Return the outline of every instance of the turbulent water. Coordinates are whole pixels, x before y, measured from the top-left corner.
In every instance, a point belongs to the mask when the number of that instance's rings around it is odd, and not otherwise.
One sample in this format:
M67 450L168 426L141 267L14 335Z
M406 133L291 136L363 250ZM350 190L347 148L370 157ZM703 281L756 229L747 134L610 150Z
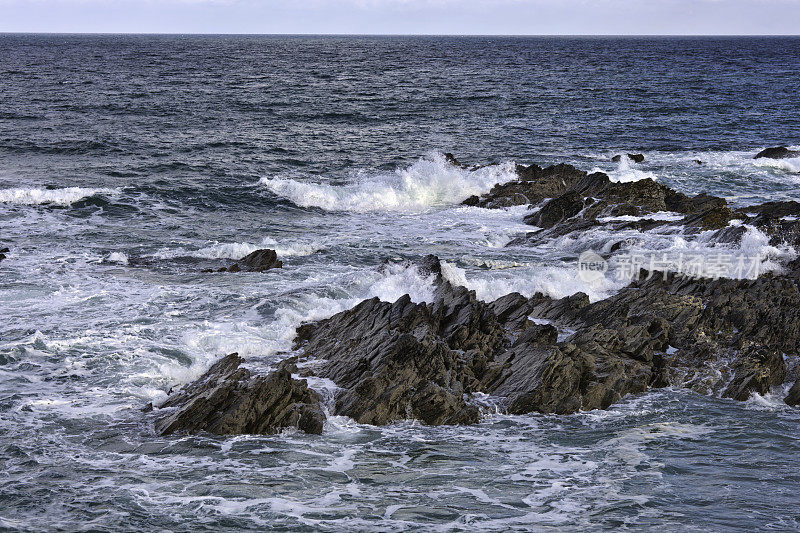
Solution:
M584 291L597 301L625 284L611 275L588 284L576 276L575 258L586 249L608 250L614 236L593 232L536 247L505 245L532 228L521 223L526 207L493 210L459 206L460 201L514 178L513 164L569 162L585 170L600 169L619 182L651 177L685 193L710 192L741 206L772 199L800 199L800 159L752 160L765 145L800 145L800 39L419 38L69 36L0 35L0 247L11 247L0 274L0 530L174 530L290 529L325 530L564 530L642 526L672 529L798 529L800 411L784 406L778 393L739 403L675 389L630 397L611 409L564 416L490 414L476 427L428 427L408 422L377 428L330 416L322 437L289 432L273 436L157 436L143 405L164 400L169 390L198 376L221 356L237 350L254 367L267 368L290 349L295 326L348 308L366 297L432 299L432 282L401 262L433 252L446 261L445 275L490 300L512 291L562 296ZM201 273L202 269L265 247L276 249L285 268L262 274ZM714 245L655 230L637 236L646 250L714 252ZM795 251L770 247L764 235L752 230L734 252L762 256L767 269ZM466 162L492 165L471 173L449 165L441 153L452 152ZM623 151L644 153L644 164L612 163L610 157Z

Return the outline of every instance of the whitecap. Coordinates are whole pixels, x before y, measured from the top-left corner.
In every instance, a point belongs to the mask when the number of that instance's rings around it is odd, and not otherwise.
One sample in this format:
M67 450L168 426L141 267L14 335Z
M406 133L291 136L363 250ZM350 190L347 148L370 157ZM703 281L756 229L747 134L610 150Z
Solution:
M48 204L64 206L70 205L84 198L90 197L99 194L111 194L116 192L114 189L96 188L68 187L59 189L23 188L0 189L0 203L6 203L22 205L37 205Z
M608 175L609 179L613 182L624 183L639 181L645 179L650 179L657 181L657 177L653 172L640 170L631 167L631 160L627 157L621 157L616 169L609 171L605 171L596 166L591 172L603 172Z
M302 207L317 207L329 211L367 212L374 211L399 211L418 212L434 206L458 204L469 196L487 192L493 185L516 179L515 166L510 162L467 171L449 163L441 153L433 153L409 166L391 173L368 175L363 173L350 183L342 185L333 185L325 183L310 183L289 178L267 177L261 179L259 183L276 195L285 198Z

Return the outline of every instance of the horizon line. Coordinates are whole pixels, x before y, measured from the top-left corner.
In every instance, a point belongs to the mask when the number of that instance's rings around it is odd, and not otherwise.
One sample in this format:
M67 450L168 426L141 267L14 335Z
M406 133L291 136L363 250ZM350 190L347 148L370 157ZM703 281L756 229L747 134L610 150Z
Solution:
M0 35L54 35L99 36L109 35L130 36L263 36L288 37L292 36L303 37L506 37L515 38L538 37L570 37L574 38L599 37L731 37L766 37L799 38L800 34L771 34L767 33L723 34L702 33L692 34L667 33L651 34L551 34L491 34L471 33L455 34L441 33L338 33L261 33L239 32L122 32L106 31L79 32L61 31L10 31L0 30Z

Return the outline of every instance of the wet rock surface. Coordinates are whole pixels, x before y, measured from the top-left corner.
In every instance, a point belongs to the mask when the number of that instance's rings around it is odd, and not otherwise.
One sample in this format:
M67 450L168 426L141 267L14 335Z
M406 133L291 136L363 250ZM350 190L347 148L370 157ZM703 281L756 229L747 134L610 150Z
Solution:
M380 424L412 417L429 424L472 423L480 414L469 397L478 391L500 397L509 413L536 412L566 414L580 410L605 409L627 395L665 386L688 387L700 393L745 400L755 393L764 394L784 381L787 371L783 353L797 353L800 341L800 290L789 277L766 275L755 280L699 279L645 272L643 278L609 299L593 303L582 293L558 300L539 295L528 299L514 292L488 304L476 299L473 292L441 280L433 303L414 303L406 296L393 303L370 299L329 319L299 328L297 341L310 359L322 361L312 371L342 386L334 411L363 423ZM567 337L558 341L560 331Z
M636 163L641 163L645 160L645 156L642 154L636 154L628 153L624 156ZM611 158L613 162L620 162L623 156L621 153L616 155Z
M170 434L176 431L194 433L201 431L223 435L248 434L274 434L286 428L299 428L307 433L321 434L325 417L320 404L321 395L308 388L306 381L292 378L292 367L288 363L266 376L253 375L250 370L240 367L244 360L234 353L225 357L212 366L204 375L171 395L158 410L169 409L168 413L160 416L155 425L157 431L163 434Z
M763 150L754 156L754 159L764 158L779 159L794 157L800 157L800 151L791 150L786 147L780 146L782 147L770 147Z
M415 303L406 295L391 303L372 298L322 321L299 326L294 347L304 364L304 375L330 380L338 387L327 412L347 416L360 423L380 425L411 418L432 425L472 424L480 420L482 398L490 394L507 413L574 413L581 410L606 409L626 396L669 385L741 401L773 390L788 379L787 356L796 356L800 347L800 258L790 262L781 275L765 274L754 280L712 279L642 271L640 278L608 299L592 303L583 292L561 299L510 293L490 303L479 300L474 292L446 280L439 258L429 255L415 263L420 274L434 278L435 290L431 303ZM606 174L582 172L566 164L543 168L517 166L518 180L497 186L484 196L468 199L465 204L492 208L535 203L540 205L524 221L541 229L516 242L539 242L600 226L643 231L670 225L687 235L703 233L717 243L739 243L751 225L765 232L774 244L800 245L800 202L772 202L733 211L724 199L705 194L690 197L649 179L625 183L612 182ZM233 353L212 367L207 374L169 398L162 408L174 408L156 423L160 432L273 433L292 426L313 434L321 432L325 417L320 395L309 389L305 381L292 378L295 360L288 360L267 376L255 376L241 366L241 359ZM273 250L258 250L225 270L262 271L282 266ZM784 400L791 405L800 405L799 377ZM668 218L647 219L644 214L671 212ZM467 168L448 153L449 163ZM611 251L626 246L620 241Z
M586 176L587 173L567 164L561 164L543 168L534 164L529 166L517 165L516 170L518 180L496 185L487 193L481 196L472 196L462 203L466 205L488 208L500 208L519 205L535 204L549 198L553 198L562 194L578 181Z
M282 268L282 261L278 260L276 251L269 249L261 249L253 252L235 262L231 265L214 269L206 269L202 271L207 273L211 272L264 272L276 268Z
M10 249L7 247L0 247L0 262L7 258L6 254L10 253Z

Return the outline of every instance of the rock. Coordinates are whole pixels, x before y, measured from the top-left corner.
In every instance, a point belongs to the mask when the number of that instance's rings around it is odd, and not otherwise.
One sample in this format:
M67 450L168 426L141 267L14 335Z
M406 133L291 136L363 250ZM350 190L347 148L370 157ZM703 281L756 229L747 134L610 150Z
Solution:
M577 181L562 195L547 202L537 211L525 217L524 221L529 224L552 230L545 234L533 235L538 242L543 238L551 239L578 230L584 231L597 224L596 220L601 217L618 217L624 215L640 216L661 211L672 211L688 215L682 223L695 230L718 229L726 226L733 215L724 199L704 194L688 197L650 179L621 183L612 182L605 173L592 173ZM621 226L617 229L631 229L636 224L641 231L669 223L665 221L638 221Z
M784 401L789 405L796 406L800 405L800 377L793 385L790 390Z
M427 424L459 424L476 422L479 416L477 408L466 403L463 396L484 371L480 357L472 358L506 342L504 329L485 304L476 300L474 293L442 281L434 304L414 304L407 295L393 303L381 302L377 298L364 301L356 307L298 331L298 341L303 345L306 355L325 361L315 373L334 382L343 389L336 397L335 414L353 417L357 422L380 425L408 418L417 419Z
M467 169L468 167L460 162L452 153L446 153L445 152L444 157L447 162L452 165L463 169Z
M231 265L226 267L220 267L215 270L211 269L204 269L201 271L205 273L212 272L228 272L235 273L243 271L250 272L264 272L271 269L278 268L282 268L282 261L278 260L276 251L270 249L259 249L238 260Z
M463 205L475 206L487 208L497 208L538 203L545 199L559 196L576 182L586 176L586 173L566 164L560 164L542 169L537 165L523 166L518 164L515 170L519 179L502 184L495 185L490 192L479 197L473 196L464 201Z
M9 248L5 247L1 249L0 250L0 262L5 259L7 258L7 254L10 252Z
M644 161L645 158L643 154L633 154L629 153L625 155L628 157L628 158L636 163L640 163ZM611 158L613 162L617 162L621 161L622 155L618 154Z
M698 165L703 165L704 163L703 161L698 159L695 159L692 161Z
M570 191L546 203L540 210L524 218L525 223L547 229L552 227L557 224L580 213L586 205L587 200L591 204L591 199L586 198L574 191Z
M735 215L744 218L747 223L755 226L771 237L770 244L776 246L784 244L792 246L800 246L800 203L795 201L785 201L781 202L769 202L736 210Z
M764 158L779 159L794 157L800 157L800 151L789 150L787 147L780 146L782 147L770 147L763 150L754 156L754 159Z
M263 272L275 268L282 268L282 262L277 257L277 253L271 249L260 249L249 254L238 261L244 268L247 272Z
M273 434L290 427L296 427L308 433L321 434L325 416L320 405L321 398L319 394L309 389L306 381L292 378L290 368L286 365L266 376L255 376L248 370L240 366L243 360L234 352L218 361L202 376L170 397L159 409L175 408L156 422L156 430L165 435L178 431L193 433L203 431L223 435L250 434Z

